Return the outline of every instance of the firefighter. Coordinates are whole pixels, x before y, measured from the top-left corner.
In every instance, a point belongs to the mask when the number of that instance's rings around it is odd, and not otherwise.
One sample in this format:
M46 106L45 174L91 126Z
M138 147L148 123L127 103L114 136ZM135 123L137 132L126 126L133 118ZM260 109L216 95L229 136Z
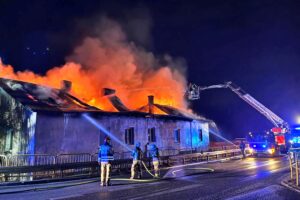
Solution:
M245 153L245 144L243 140L241 140L240 146L241 152L243 156L243 160L246 156Z
M113 160L113 156L114 152L112 147L110 138L107 135L104 140L104 144L100 146L98 156L98 162L101 167L101 181L100 185L103 186L109 186L111 185L110 181L111 165L111 161Z
M150 147L150 157L152 158L152 162L154 167L155 177L158 178L159 178L159 151L156 145L155 144L151 144Z
M135 146L135 148L132 153L133 161L131 168L131 175L130 179L134 179L135 177L136 172L137 172L138 178L141 179L142 177L142 159L143 153L140 147L141 147L141 146L140 142L137 142Z

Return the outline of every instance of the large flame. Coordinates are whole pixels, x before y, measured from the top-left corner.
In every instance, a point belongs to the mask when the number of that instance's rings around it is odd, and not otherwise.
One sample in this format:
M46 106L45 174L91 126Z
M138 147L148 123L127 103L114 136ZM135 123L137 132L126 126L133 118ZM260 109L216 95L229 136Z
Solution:
M102 93L102 88L112 88L116 90L119 97L130 109L136 109L147 104L147 95L155 95L155 103L166 105L170 105L179 108L186 109L186 103L184 99L184 94L186 83L186 79L179 69L178 62L167 56L164 65L160 65L158 61L151 52L147 52L132 43L127 41L125 35L118 24L114 22L111 22L99 35L99 37L88 37L83 40L82 44L75 48L73 55L68 57L66 63L62 66L55 67L47 71L45 75L38 75L31 71L15 72L13 66L3 64L0 59L0 77L24 81L48 86L56 88L60 88L61 84L61 80L68 80L72 82L72 88L71 93L78 98L87 103L107 111L115 111L115 109Z

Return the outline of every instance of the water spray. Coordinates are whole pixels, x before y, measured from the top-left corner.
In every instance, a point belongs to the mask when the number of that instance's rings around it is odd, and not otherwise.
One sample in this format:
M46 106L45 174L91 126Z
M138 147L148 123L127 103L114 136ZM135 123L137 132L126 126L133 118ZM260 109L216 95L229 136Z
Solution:
M116 137L116 136L106 129L99 123L93 118L89 116L89 115L85 113L85 114L82 115L84 118L85 119L92 124L97 128L103 132L107 135L113 140L124 147L129 151L131 152L133 150L131 149L123 142ZM152 174L148 168L147 168L146 164L142 161L142 163L147 172L152 176L156 178L156 176Z
M211 128L209 132L221 139L235 146L238 146L236 145L231 141L220 135L220 132L215 122L210 122L210 124Z
M233 142L229 140L217 133L211 130L210 129L210 133L211 133L216 136L225 141L235 146L237 146L237 145L233 143Z
M106 129L98 122L93 118L88 115L86 113L82 115L84 118L85 119L107 135L111 137L110 138L127 149L127 150L132 151L127 145L116 137L116 136ZM148 173L153 177L159 179L159 177L155 176L147 167L145 163L142 160L142 165L143 165L147 173ZM233 143L226 139L221 136L217 135L219 137L220 137L225 140L233 144ZM127 179L125 180L129 180L131 179ZM203 169L205 168L200 168ZM206 167L205 169L207 169ZM142 180L141 182L143 182Z
M125 148L129 151L131 152L133 150L131 149L124 143L120 140L114 135L106 129L99 123L94 119L87 114L86 113L82 115L83 117L97 128L103 132L113 140L124 147Z

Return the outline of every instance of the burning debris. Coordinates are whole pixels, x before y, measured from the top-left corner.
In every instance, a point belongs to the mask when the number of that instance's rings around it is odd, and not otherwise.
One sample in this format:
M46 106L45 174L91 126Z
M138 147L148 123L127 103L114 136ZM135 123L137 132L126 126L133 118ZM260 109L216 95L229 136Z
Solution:
M94 110L95 111L100 111L97 108L90 106L79 100L75 97L65 92L65 90L60 90L44 86L18 81L0 78L0 87L21 103L29 106L34 110L62 111L90 111Z

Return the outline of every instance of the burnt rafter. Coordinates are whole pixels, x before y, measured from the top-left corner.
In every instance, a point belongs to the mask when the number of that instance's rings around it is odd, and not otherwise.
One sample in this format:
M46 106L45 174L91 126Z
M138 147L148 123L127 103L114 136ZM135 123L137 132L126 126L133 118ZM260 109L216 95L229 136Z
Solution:
M85 103L68 93L67 91L70 91L71 87L71 82L64 81L65 86L61 89L57 89L35 84L14 80L0 78L0 87L8 94L25 106L27 106L33 110L56 111L69 112L74 111L78 112L79 111L100 111L100 109L91 106Z

